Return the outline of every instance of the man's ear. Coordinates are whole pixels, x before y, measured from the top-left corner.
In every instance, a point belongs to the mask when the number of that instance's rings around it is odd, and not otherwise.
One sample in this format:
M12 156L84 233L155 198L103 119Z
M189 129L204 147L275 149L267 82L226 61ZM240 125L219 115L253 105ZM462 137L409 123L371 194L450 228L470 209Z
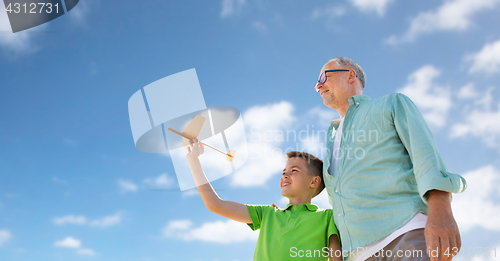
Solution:
M348 81L350 84L354 83L356 79L356 71L351 69L349 72L349 76Z

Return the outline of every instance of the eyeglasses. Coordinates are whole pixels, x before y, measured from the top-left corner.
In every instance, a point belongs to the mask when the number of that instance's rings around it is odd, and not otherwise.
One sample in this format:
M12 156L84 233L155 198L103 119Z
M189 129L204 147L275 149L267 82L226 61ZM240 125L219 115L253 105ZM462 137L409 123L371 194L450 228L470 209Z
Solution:
M319 89L317 87L318 83L324 84L326 82L327 78L326 73L331 72L347 71L351 71L350 70L344 69L338 69L336 70L327 70L322 72L318 80L318 82L315 87L317 93L318 91L319 93Z

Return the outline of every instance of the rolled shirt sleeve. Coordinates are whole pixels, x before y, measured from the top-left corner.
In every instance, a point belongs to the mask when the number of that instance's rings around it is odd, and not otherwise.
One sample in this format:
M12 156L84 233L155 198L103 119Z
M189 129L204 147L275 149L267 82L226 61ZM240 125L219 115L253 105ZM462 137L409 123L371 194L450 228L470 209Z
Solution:
M410 157L413 164L414 172L417 183L419 194L423 201L427 204L427 192L434 189L453 193L462 193L466 188L466 181L462 176L448 172L442 157L437 148L434 138L423 117L413 102L406 96L402 94L397 94L393 105L394 125L402 143L405 147Z

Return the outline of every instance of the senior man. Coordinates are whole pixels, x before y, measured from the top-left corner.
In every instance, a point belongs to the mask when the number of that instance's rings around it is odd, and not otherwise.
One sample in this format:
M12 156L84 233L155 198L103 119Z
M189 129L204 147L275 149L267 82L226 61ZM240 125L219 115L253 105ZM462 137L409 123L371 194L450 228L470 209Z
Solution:
M330 202L333 208L334 220L339 232L344 253L349 253L345 259L350 260L439 260L450 260L460 251L461 243L459 231L451 209L451 193L460 193L466 189L466 180L459 175L448 172L431 133L419 111L410 99L403 94L395 93L373 100L362 94L365 86L365 75L361 67L351 59L343 57L336 57L324 65L315 88L320 94L326 106L337 111L341 118L331 122L326 141L327 152L325 157L323 174Z

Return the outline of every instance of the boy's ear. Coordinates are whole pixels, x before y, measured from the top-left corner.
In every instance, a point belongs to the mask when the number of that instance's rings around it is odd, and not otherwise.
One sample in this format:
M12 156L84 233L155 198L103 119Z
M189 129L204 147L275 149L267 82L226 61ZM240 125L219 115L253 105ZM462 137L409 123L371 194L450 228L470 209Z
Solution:
M321 183L321 178L318 176L314 176L312 180L311 181L310 187L315 188L319 187Z

